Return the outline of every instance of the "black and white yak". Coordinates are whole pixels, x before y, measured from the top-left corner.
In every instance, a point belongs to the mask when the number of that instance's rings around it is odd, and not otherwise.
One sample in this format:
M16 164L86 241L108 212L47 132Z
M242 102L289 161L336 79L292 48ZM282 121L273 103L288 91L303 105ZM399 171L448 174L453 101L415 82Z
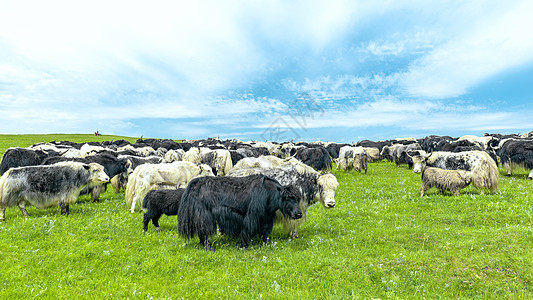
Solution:
M336 168L337 170L350 171L354 169L360 173L363 169L366 175L368 168L368 162L370 159L364 147L356 146L357 147L349 146L343 146L340 150Z
M147 193L143 201L142 207L146 212L143 219L143 230L147 232L148 225L151 220L157 231L160 232L159 220L162 215L173 216L178 214L178 210L180 205L182 196L185 190L184 188L173 189L152 190Z
M497 165L488 153L481 151L468 151L464 152L434 152L424 155L411 156L414 163L413 171L416 173L421 173L426 167L434 167L449 170L460 170L471 171L472 175L472 182L473 186L481 190L482 194L486 190L497 191L499 183L499 174Z
M530 171L527 179L533 179L533 140L526 140L528 139L520 140L512 139L503 143L503 144L496 152L500 159L503 166L507 172L507 176L511 175L513 169L521 167L529 171Z
M49 157L42 162L42 165L51 165L60 162L73 161L87 164L96 163L104 167L105 173L111 178L118 176L126 176L133 171L131 161L125 158L118 158L115 156L107 154L97 154L81 158L71 158L60 156ZM80 193L90 193L93 201L98 203L100 194L105 192L107 187L107 183L104 184L90 187Z
M384 158L390 161L394 161L398 168L401 164L407 164L410 170L413 168L413 162L412 158L408 154L409 152L414 151L422 150L422 147L417 143L406 144L408 145L398 144L394 144L390 146L384 146L380 154Z
M302 213L298 206L298 197L295 193L283 188L275 179L262 175L252 175L244 177L215 177L211 176L192 179L183 195L178 213L178 222L179 234L188 239L198 235L201 245L211 248L209 237L215 234L217 230L217 224L222 233L240 239L240 246L245 249L253 237L259 235L265 244L272 229L277 210L281 211L284 216L295 219L302 218Z
M285 187L292 187L298 191L300 196L299 203L300 210L302 211L303 217L297 220L284 216L280 213L277 214L276 221L283 223L285 231L291 238L298 238L297 228L307 220L308 213L307 212L309 208L317 203L322 203L325 208L330 208L335 207L335 193L338 186L338 182L335 176L330 173L321 174L313 170L301 168L296 165L273 168L260 168L242 169L237 172L230 173L231 176L246 176L252 174L262 174L274 178Z
M61 154L56 151L47 150L49 151L28 149L26 148L10 148L5 151L2 157L0 164L0 176L4 174L8 170L11 168L27 166L31 166L40 165L47 158L53 156L57 156Z
M63 214L69 215L69 205L76 201L82 189L107 182L109 179L102 166L95 163L87 164L72 162L62 162L53 165L45 166L29 166L9 169L0 179L0 220L4 220L6 207L18 206L24 216L28 216L25 205L30 204L38 208L46 208L59 205Z

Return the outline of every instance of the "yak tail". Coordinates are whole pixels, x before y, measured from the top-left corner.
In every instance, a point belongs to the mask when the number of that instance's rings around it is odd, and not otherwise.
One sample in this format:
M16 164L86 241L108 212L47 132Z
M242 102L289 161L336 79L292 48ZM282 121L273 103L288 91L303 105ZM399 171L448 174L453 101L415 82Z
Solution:
M147 197L148 193L144 198L143 203L142 201L141 209L146 210L147 208L147 203L149 202L149 198L148 200Z
M200 187L204 184L198 184L199 180L193 180L188 185L182 196L181 203L178 212L178 231L181 236L188 239L192 238L196 235L208 236L213 235L216 231L216 221L211 211L207 206L206 199L199 196Z
M131 174L128 179L128 181L126 185L125 196L125 200L127 205L131 205L133 201L135 194L136 186L137 182L137 178L136 174Z

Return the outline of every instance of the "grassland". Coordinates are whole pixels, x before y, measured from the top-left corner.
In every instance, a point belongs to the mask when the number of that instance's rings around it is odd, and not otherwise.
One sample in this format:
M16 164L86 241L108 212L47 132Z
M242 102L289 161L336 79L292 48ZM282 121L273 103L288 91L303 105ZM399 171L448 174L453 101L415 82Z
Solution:
M424 198L419 198L420 177L405 167L396 168L391 162L370 163L368 174L334 172L339 181L335 208L329 209L316 205L309 210L309 220L299 229L300 239L290 240L279 225L275 227L267 247L255 240L247 250L239 250L237 240L226 237L215 237L215 251L207 251L199 245L198 239L186 240L177 235L177 218L164 216L160 221L162 231L158 233L151 224L147 233L142 231L142 213L131 214L125 204L123 194L108 189L99 203L92 203L88 196L81 196L78 202L70 207L70 217L61 216L58 208L39 210L29 207L30 218L23 218L18 208L7 208L5 222L0 223L0 299L41 298L93 299L118 298L163 299L167 298L206 299L226 298L237 299L380 299L398 298L403 299L436 298L533 299L533 201L532 182L525 179L527 173L523 171L508 178L501 169L499 193L481 195L474 187L466 188L462 196L440 195L432 188ZM0 149L53 140L89 141L96 140L109 140L114 137L56 135L52 136L0 136Z

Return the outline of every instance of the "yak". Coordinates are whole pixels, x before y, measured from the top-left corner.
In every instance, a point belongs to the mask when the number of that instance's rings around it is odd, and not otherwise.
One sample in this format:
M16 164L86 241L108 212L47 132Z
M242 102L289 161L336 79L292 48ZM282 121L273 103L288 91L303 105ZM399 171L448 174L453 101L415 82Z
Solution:
M298 206L298 195L296 190L283 188L277 180L263 175L258 174L242 177L218 177L210 176L193 179L189 184L183 194L178 212L178 229L180 234L188 239L198 235L201 244L206 247L211 248L211 242L207 239L217 232L217 224L221 233L240 239L240 248L247 248L251 239L258 234L264 243L267 243L268 237L272 230L277 210L280 210L283 215L294 219L302 218L302 212Z
M181 200L181 198L185 190L184 188L173 189L152 190L147 193L143 201L142 208L146 210L143 221L143 230L147 232L148 225L151 220L157 231L160 232L159 220L162 215L172 216L177 215Z

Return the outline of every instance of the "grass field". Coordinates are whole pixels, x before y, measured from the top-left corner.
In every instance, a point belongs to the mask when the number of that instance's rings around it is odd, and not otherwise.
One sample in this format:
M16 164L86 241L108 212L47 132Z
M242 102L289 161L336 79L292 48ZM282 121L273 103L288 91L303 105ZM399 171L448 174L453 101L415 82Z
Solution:
M78 203L71 205L69 217L61 216L58 208L39 210L29 206L30 218L24 218L16 207L6 209L6 222L0 222L0 299L37 298L98 299L107 298L174 299L178 298L199 299L229 298L234 299L398 299L438 298L533 299L533 202L532 181L525 180L527 174L524 170L509 178L500 169L500 189L498 193L482 195L473 187L466 188L462 196L440 195L432 188L424 198L419 197L420 177L405 166L397 168L391 162L370 163L368 174L334 172L339 182L336 198L337 206L329 210L317 204L309 210L309 219L299 230L300 239L290 240L279 225L275 226L267 247L255 240L247 250L239 250L237 240L226 237L215 237L214 251L207 251L199 245L198 238L186 241L177 234L177 218L163 216L160 221L162 231L158 233L151 224L147 233L142 231L142 213L131 214L124 200L124 194L108 189L99 203L92 203L88 196L81 196ZM12 146L26 146L38 142L57 140L83 141L106 140L120 137L82 135L0 136L0 152Z

